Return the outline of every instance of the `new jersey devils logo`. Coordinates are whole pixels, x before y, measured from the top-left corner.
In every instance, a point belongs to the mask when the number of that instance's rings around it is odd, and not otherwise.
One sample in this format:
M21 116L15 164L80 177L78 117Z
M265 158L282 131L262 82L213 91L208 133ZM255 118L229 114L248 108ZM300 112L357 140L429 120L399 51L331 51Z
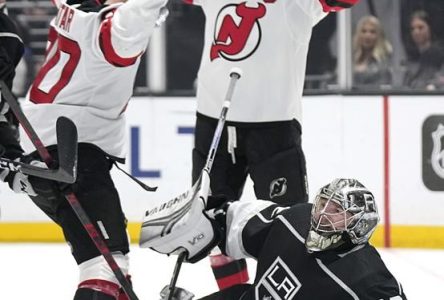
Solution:
M433 148L431 156L431 164L433 169L438 176L444 179L444 148L443 150L444 145L441 142L444 137L444 125L440 124L439 124L436 130L432 134L433 144Z
M210 53L210 59L213 60L221 56L226 59L232 61L237 61L242 60L252 55L259 45L261 37L261 29L258 20L264 16L266 12L265 6L261 3L257 3L258 7L248 7L244 2L237 5L233 4L229 4L221 9L217 17L215 25L215 38Z
M270 185L270 199L281 196L285 194L287 190L287 179L284 177L280 178L279 178L272 181Z

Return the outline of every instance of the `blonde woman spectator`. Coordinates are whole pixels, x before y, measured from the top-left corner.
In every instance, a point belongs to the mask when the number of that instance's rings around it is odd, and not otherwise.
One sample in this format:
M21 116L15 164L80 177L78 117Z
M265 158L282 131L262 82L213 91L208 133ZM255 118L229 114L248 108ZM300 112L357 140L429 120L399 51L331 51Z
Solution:
M415 11L410 18L410 37L415 47L414 52L410 56L406 66L406 71L404 79L404 85L413 89L430 89L431 84L435 81L441 67L443 66L444 60L443 48L434 40L434 36L431 25L430 19L428 15L425 11Z
M353 68L354 80L354 86L361 88L379 87L382 85L391 85L392 81L392 73L390 67L390 60L393 49L391 44L386 38L380 22L375 16L364 16L358 22L353 40L353 60L354 64Z

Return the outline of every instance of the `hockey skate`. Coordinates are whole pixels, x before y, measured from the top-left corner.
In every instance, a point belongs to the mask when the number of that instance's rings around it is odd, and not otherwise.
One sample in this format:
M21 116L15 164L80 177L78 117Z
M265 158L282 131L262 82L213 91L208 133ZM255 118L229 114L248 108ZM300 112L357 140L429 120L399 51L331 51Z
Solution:
M169 297L170 293L170 285L167 285L161 290L160 295L161 296L160 300L190 300L194 299L194 294L184 289L179 287L175 287L174 290L172 297Z

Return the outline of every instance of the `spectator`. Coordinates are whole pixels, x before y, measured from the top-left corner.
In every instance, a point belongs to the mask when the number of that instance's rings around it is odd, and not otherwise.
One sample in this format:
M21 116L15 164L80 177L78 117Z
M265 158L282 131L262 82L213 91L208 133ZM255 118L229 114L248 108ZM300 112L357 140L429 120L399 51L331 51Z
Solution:
M392 85L392 72L390 66L390 60L393 49L391 44L385 37L384 31L378 18L371 16L364 16L359 20L353 40L353 67L354 85L359 88L379 87L382 85Z
M405 86L413 89L426 89L434 80L444 61L444 57L443 50L439 44L434 38L430 20L428 14L424 11L415 11L410 18L410 35L415 47L407 62L404 83Z
M427 85L426 89L429 90L444 90L444 63L441 68L436 74L431 84Z

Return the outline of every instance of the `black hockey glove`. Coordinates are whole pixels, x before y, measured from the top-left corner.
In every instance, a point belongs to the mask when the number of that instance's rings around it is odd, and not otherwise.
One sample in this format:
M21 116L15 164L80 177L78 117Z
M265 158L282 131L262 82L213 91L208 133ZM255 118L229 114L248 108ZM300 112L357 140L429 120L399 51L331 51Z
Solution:
M208 216L213 219L218 226L221 233L221 240L218 246L225 255L226 233L226 227L227 229L226 219L227 211L232 202L233 201L229 201L225 195L216 195L212 196L208 196L207 208Z
M0 122L0 145L4 148L4 152L1 156L13 160L18 158L23 155L23 151L18 141L17 132L14 126L6 122Z

